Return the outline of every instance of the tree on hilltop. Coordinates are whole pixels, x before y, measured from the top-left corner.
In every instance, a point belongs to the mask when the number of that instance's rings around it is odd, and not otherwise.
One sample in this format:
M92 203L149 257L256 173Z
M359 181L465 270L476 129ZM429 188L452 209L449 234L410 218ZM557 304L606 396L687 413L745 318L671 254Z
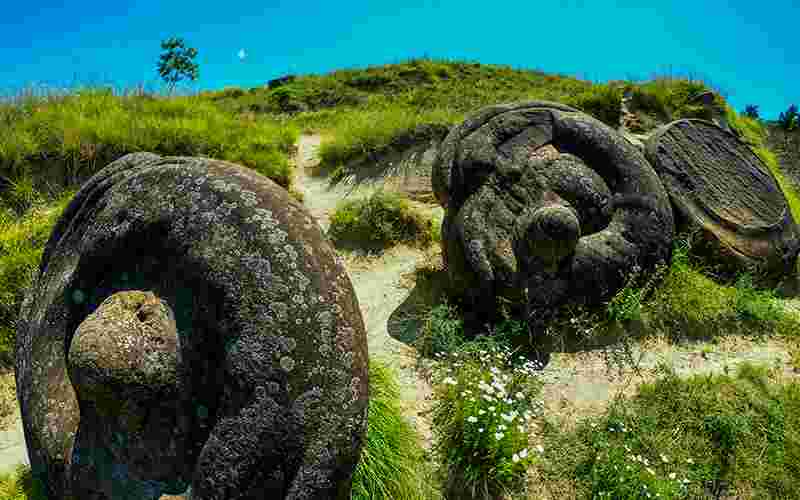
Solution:
M759 119L759 115L758 106L756 105L746 105L744 113L744 115L750 118L755 119Z
M798 114L798 106L794 104L789 106L786 112L781 112L778 119L778 123L780 127L787 131L790 131L800 127L800 117Z
M161 54L157 69L161 77L169 86L170 96L177 82L186 79L194 81L198 78L198 66L193 60L197 54L196 48L186 48L182 38L169 38L161 43L161 48L167 52Z

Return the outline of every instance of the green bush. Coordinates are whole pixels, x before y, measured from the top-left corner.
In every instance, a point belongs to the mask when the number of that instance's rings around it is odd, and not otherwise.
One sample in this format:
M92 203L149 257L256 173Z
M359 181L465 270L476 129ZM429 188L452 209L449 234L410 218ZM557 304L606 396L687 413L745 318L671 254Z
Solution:
M567 103L587 113L615 129L620 125L621 113L621 107L622 89L608 85L596 85L589 89L568 100Z
M782 128L787 131L791 131L799 127L800 127L800 114L798 114L798 106L792 103L785 112L781 112L778 119L778 125Z
M360 460L353 477L351 499L356 500L426 500L434 496L433 485L426 479L424 455L414 428L407 422L401 411L399 388L396 381L396 373L388 364L370 359L369 371L370 401L368 415L368 429Z
M759 114L759 109L758 111L759 106L755 105L746 105L745 110L743 114L743 116L756 120L760 119Z
M485 349L454 352L448 356L438 356L439 361L434 369L434 389L436 400L433 412L433 431L436 439L435 447L447 471L445 494L447 498L474 499L496 499L500 494L519 491L523 488L527 469L543 451L542 445L532 446L529 442L529 431L533 420L541 414L543 404L536 399L541 392L541 384L536 377L537 364L519 359L515 365L511 350L491 344Z
M332 217L329 233L334 241L339 243L348 242L363 243L370 247L387 247L401 242L426 246L431 243L431 233L432 221L413 209L407 201L396 193L379 190L369 197L361 200L345 201L338 204Z

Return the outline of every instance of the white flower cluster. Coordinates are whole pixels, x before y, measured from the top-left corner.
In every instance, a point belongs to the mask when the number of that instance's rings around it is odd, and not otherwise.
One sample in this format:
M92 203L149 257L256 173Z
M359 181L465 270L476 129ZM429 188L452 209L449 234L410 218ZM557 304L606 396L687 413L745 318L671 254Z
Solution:
M544 402L534 399L537 389L534 379L539 376L539 365L535 362L527 361L521 356L515 368L510 368L513 360L511 351L503 348L474 351L451 356L437 355L439 362L435 367L434 380L445 386L454 386L455 391L447 389L445 393L451 404L461 409L458 413L464 416L464 435L473 435L478 446L501 450L504 455L524 442L522 448L510 455L513 463L524 462L529 456L527 433L534 419L542 413ZM544 447L540 444L533 448L540 453L544 453ZM487 438L480 438L488 433ZM473 453L478 450L469 450Z

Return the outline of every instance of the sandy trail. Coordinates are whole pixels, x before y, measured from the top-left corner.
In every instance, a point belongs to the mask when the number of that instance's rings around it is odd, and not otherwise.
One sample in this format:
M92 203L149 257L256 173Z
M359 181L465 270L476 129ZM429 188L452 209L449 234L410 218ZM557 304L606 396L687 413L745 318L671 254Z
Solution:
M369 358L378 358L397 370L401 395L401 402L405 415L423 436L427 447L430 443L430 433L428 420L420 415L429 407L431 390L430 385L418 375L415 366L416 354L414 349L390 336L388 326L390 317L406 299L410 293L409 289L401 286L401 276L411 272L426 256L421 250L404 246L397 246L374 258L345 258L345 263L358 300L367 332ZM330 227L330 217L338 203L344 199L360 199L368 196L380 187L380 183L352 185L343 182L331 188L326 177L312 176L312 170L319 162L317 152L322 139L317 135L302 135L299 140L296 154L295 177L296 188L304 195L304 204L316 219L324 232Z

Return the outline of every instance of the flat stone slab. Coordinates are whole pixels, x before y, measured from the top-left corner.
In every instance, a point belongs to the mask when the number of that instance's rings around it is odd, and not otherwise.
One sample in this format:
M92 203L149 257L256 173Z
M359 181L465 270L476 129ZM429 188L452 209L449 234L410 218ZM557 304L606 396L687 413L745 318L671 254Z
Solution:
M747 144L714 124L703 120L690 119L675 121L658 129L647 141L645 154L661 179L675 209L679 231L698 228L719 251L719 256L732 265L742 269L752 265L763 265L772 270L792 271L800 246L799 232L785 197L769 169Z

